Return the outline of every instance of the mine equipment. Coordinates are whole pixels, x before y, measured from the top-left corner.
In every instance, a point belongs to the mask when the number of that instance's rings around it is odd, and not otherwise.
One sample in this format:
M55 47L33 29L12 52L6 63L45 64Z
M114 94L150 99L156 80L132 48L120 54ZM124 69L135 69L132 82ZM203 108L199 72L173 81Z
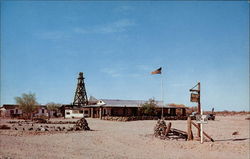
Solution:
M85 86L83 72L80 72L79 75L80 76L76 79L78 79L77 86L75 93L73 104L73 105L80 106L84 106L88 104L88 100L86 91Z

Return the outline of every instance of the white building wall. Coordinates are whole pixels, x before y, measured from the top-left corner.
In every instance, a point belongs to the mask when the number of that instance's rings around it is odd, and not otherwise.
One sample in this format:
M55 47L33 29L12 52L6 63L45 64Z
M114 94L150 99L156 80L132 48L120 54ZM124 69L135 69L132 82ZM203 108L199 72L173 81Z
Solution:
M47 109L43 108L39 108L38 113L35 114L35 116L48 116L48 113Z
M79 111L73 110L67 110L66 108L65 113L65 118L80 118L84 117L83 113L79 113Z

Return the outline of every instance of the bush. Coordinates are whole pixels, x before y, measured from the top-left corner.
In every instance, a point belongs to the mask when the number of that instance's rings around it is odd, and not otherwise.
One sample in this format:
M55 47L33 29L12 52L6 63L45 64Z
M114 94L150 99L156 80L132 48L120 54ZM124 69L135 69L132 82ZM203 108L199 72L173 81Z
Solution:
M154 116L157 115L157 105L154 99L149 99L149 101L143 104L141 108L139 110L142 115L150 116Z

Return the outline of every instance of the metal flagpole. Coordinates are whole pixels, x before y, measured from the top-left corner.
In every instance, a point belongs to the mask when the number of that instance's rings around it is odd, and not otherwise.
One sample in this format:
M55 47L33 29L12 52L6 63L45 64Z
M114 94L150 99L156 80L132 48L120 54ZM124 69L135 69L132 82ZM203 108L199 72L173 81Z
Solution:
M163 111L164 103L164 99L163 95L164 97L163 83L163 76L161 73L161 90L162 98L161 96L162 100L162 108L161 119L163 119Z

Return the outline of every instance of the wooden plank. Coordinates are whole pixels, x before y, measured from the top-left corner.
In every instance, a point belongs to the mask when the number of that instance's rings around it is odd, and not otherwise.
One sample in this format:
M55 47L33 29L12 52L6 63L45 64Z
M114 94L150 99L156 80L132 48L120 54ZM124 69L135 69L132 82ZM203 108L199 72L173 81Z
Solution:
M193 140L192 126L191 121L191 117L188 117L187 122L187 128L188 140Z
M173 128L171 128L171 131L176 132L182 134L187 135L187 132L177 129Z
M203 134L209 139L213 142L215 141L207 134L203 131ZM191 122L198 130L199 132L200 130L200 129L197 124L195 124L192 120Z
M165 132L164 135L167 136L171 129L171 122L169 122L166 129L165 128Z

